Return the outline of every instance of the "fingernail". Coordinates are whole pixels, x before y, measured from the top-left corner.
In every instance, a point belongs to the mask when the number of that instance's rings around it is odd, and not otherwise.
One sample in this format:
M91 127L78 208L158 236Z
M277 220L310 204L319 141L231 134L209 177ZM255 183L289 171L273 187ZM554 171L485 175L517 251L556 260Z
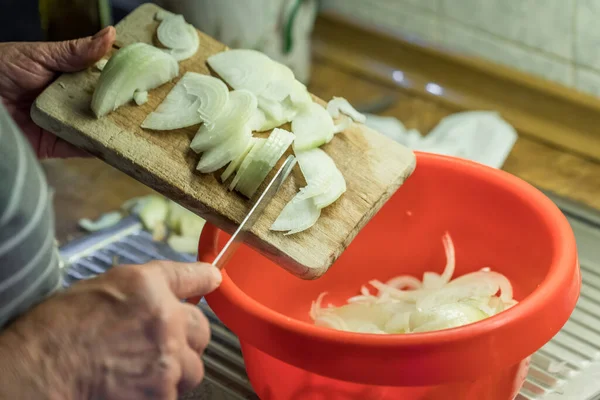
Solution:
M213 266L211 266L211 272L214 278L217 285L220 285L222 281L222 275L221 271L217 268Z
M92 38L94 40L98 39L102 37L108 33L110 29L110 26L104 28L100 31L95 34Z

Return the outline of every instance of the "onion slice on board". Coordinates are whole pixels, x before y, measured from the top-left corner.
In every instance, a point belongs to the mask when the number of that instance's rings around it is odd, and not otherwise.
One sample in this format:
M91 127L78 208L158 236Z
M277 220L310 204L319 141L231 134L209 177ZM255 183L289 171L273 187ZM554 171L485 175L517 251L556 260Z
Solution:
M173 56L176 60L181 61L186 60L190 58L195 55L198 50L200 44L200 40L197 32L194 26L187 24L188 33L192 41L192 45L183 49L168 49L164 50Z
M162 85L176 77L179 73L179 67L177 61L170 55L150 45L143 43L134 43L119 50L111 57L102 71L92 98L91 107L96 117L102 117L133 99L135 91L147 91Z
M230 191L234 189L240 180L245 171L252 161L256 158L260 151L262 147L266 143L267 139L261 138L253 138L254 144L251 149L242 162L238 168L237 173L230 183L229 188Z
M148 100L148 92L146 91L141 91L136 90L134 93L133 97L134 101L138 106L141 105L145 104Z
M298 163L307 182L307 186L301 191L301 197L311 197L317 207L321 209L330 205L338 199L346 190L346 183L344 178L331 157L321 149L316 148L311 150L301 152L297 151L295 153L298 160Z
M363 123L366 121L366 116L358 112L345 98L339 97L334 97L327 103L327 110L332 118L338 118L341 113L349 117L356 122Z
M220 80L214 77L193 72L187 72L177 83L154 112L150 113L143 122L141 126L148 129L159 130L172 130L191 126L204 122L210 122L221 114L229 99L229 92L226 85Z
M210 124L205 124L200 127L190 146L192 150L198 153L208 150L220 144L244 128L251 130L249 122L255 113L257 105L256 97L251 92L244 90L235 90L229 94L229 100L226 105L224 111Z
M212 69L226 82L234 89L246 89L257 95L263 92L271 81L273 76L276 72L277 67L274 61L264 54L256 50L244 49L236 49L220 52L208 58L207 62Z
M316 103L312 103L296 115L292 121L292 131L296 136L294 143L294 151L303 151L313 149L329 142L333 138L335 129L332 118L326 110L320 105Z
M275 128L267 140L253 158L247 165L243 171L240 168L240 177L235 189L246 197L251 198L265 178L292 143L294 139L294 135L283 129Z
M193 41L188 29L187 28L187 24L183 16L178 14L166 16L159 25L156 32L157 37L161 44L166 47L172 49L185 49L193 45Z
M250 141L245 151L229 164L221 176L221 181L224 182L235 172L237 171L243 161L251 150L253 146L257 143L257 138L253 137Z
M198 34L194 26L187 23L182 15L176 14L164 15L164 16L157 29L157 37L161 44L168 48L163 50L172 55L177 61L182 61L191 57L198 51L200 41Z
M213 172L223 167L238 157L244 152L252 138L251 130L245 126L240 128L239 132L233 134L227 139L218 145L203 153L196 169L202 173L208 173Z
M288 202L270 228L272 231L286 231L285 235L291 235L308 229L316 223L322 211L316 206L311 198L299 199L298 194Z

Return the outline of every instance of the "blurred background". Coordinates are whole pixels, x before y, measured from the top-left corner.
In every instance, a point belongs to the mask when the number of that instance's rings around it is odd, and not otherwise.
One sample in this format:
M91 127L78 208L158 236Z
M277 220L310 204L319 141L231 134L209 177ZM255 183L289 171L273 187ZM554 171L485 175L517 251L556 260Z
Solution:
M195 25L209 34L218 37L232 47L263 47L275 55L279 52L268 50L284 40L286 23L297 20L296 36L305 36L313 22L316 6L325 11L334 11L366 25L395 32L434 44L472 54L596 95L600 95L600 28L596 22L600 14L600 1L596 0L457 0L320 0L285 0L216 1L212 0L156 0L155 3L184 14ZM58 40L93 33L102 26L119 20L144 0L1 0L0 25L0 41L29 40ZM257 44L256 40L262 33L271 32L279 28L281 35L269 35L266 43ZM220 22L216 21L219 16L228 16Z

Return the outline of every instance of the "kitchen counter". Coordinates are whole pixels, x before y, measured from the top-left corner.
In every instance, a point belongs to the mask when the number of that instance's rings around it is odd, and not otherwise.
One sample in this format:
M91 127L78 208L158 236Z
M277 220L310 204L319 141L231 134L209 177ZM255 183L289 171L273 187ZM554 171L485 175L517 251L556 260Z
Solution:
M150 189L110 166L97 159L72 159L68 160L45 160L43 164L49 182L55 189L55 206L57 218L57 237L61 244L82 234L77 229L77 221L83 217L94 218L105 212L117 209L125 201L133 197L153 193ZM558 148L530 137L520 136L505 164L504 169L542 189L591 207L600 210L600 162ZM310 91L324 99L329 99L334 95L346 97L350 102L360 107L382 101L389 106L380 114L398 117L408 128L415 128L422 132L427 132L437 124L441 118L458 110L453 107L409 91L380 84L365 76L340 68L336 63L317 57L314 61Z

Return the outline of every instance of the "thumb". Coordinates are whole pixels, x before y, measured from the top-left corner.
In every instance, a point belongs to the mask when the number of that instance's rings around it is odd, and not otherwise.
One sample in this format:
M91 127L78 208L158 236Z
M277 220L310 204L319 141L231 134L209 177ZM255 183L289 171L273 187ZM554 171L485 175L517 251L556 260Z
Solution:
M222 280L221 272L215 267L210 264L200 262L194 263L185 263L165 261L155 261L153 263L168 284L175 295L181 299L196 296L201 296L209 293L215 290L220 284Z
M38 49L37 56L40 62L48 69L57 72L72 72L82 70L92 65L106 55L111 48L114 42L116 34L114 27L110 26L100 31L93 36L68 41L39 43L40 48Z

